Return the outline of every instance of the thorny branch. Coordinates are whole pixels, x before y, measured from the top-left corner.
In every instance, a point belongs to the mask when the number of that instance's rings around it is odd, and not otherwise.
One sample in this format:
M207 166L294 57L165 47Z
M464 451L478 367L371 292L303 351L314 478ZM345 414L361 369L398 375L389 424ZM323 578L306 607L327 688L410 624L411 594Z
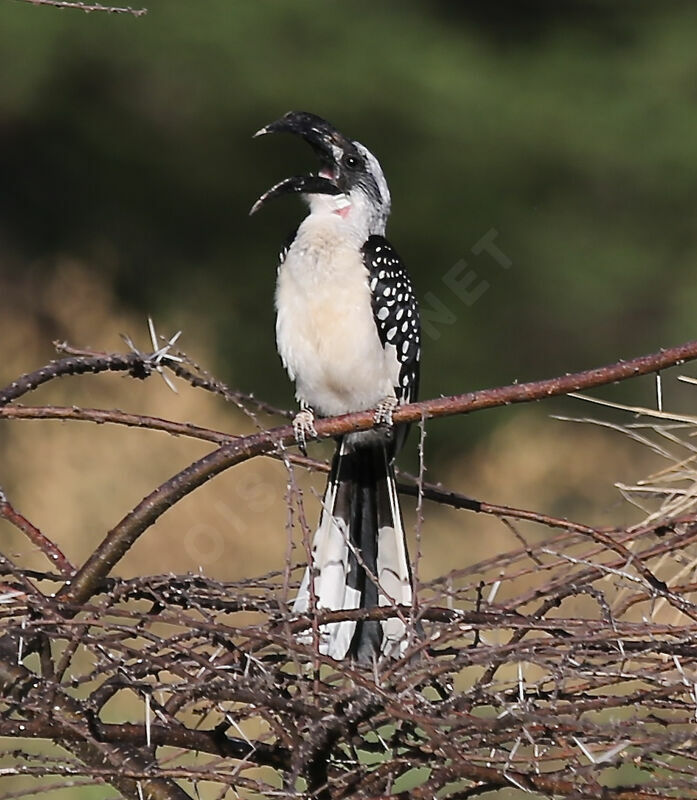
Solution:
M697 762L692 753L692 724L697 717L694 677L697 671L697 584L692 573L697 561L697 511L683 501L680 516L654 511L647 523L630 529L599 529L536 512L480 501L423 481L404 477L400 491L452 507L499 517L511 527L513 549L420 585L415 614L390 606L363 611L317 611L313 616L294 618L286 604L288 584L299 576L291 568L231 585L201 576L148 576L127 580L107 575L142 533L177 501L219 472L258 455L270 455L320 470L327 464L286 452L294 440L290 425L242 436L130 412L14 404L34 389L60 376L117 371L142 379L165 368L196 387L215 392L250 412L278 413L277 409L225 386L181 354L163 359L168 345L154 353L108 354L63 347L69 355L21 377L0 391L0 418L79 420L139 427L212 442L217 448L159 486L120 521L76 570L52 540L20 514L0 491L0 516L17 527L52 565L47 572L23 569L4 553L0 559L0 613L4 634L0 640L0 735L17 739L5 776L58 776L65 786L108 781L127 798L194 798L199 783L216 784L219 799L246 796L465 798L501 788L514 788L544 796L638 800L697 796ZM395 422L416 421L560 395L663 369L697 357L697 341L659 353L564 377L426 401L396 410ZM415 626L413 643L403 657L367 669L351 663L335 663L296 635L302 630L342 619L384 619L398 613ZM371 411L316 422L320 438L366 429L374 423ZM675 471L654 478L656 492L680 479L697 488L697 476L676 459ZM142 722L111 722L104 708L115 702L139 709ZM41 755L22 745L26 738L54 740L65 748ZM675 561L683 565L677 574L666 567Z
M4 518L25 534L30 541L38 547L55 566L64 577L68 578L74 573L75 569L59 548L34 525L15 509L0 487L0 518Z
M79 604L89 598L99 580L107 574L144 531L149 527L169 508L189 493L222 471L258 455L265 454L294 442L293 426L288 425L237 439L193 463L156 489L115 526L75 576L70 585L61 590L62 598ZM660 370L697 358L697 341L649 355L599 368L548 380L520 384L406 405L394 412L394 422L412 422L418 419L469 413L476 410L521 402L528 402L605 384ZM58 376L109 371L125 371L141 379L150 376L153 368L152 357L138 352L127 354L96 354L89 356L73 356L53 362L34 372L22 376L0 392L0 406L17 399L42 384ZM316 421L317 435L322 438L370 428L373 424L373 412L362 412ZM165 365L177 370L179 363L167 361Z
M34 5L49 6L61 9L69 9L80 10L86 13L95 12L105 12L113 14L127 14L135 17L139 17L148 13L146 8L135 9L129 6L110 6L97 3L92 3L80 2L76 0L21 0L24 2Z

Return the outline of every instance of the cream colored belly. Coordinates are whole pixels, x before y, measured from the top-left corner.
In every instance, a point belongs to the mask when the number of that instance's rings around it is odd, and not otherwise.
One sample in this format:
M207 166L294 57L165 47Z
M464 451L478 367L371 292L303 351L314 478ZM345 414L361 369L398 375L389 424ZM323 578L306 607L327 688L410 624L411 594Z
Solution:
M306 402L320 414L332 415L374 407L381 400L393 394L397 379L394 354L383 350L373 319L367 273L355 249L333 251L330 264L309 260L303 250L296 255L291 251L279 273L276 298L277 310L277 340L279 352L291 378L295 381L297 399Z

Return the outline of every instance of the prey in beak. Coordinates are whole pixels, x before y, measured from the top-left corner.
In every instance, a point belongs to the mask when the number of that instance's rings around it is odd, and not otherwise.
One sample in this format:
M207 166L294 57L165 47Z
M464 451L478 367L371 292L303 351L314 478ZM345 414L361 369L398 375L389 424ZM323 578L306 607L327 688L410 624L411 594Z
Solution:
M286 178L273 186L255 202L250 211L251 216L271 199L288 193L313 194L320 194L336 196L337 209L349 204L348 199L338 197L345 194L350 187L346 171L359 161L360 154L355 144L344 136L327 121L315 114L299 111L290 111L278 120L262 128L256 133L255 137L271 133L291 133L301 136L313 149L319 160L319 168L316 174Z

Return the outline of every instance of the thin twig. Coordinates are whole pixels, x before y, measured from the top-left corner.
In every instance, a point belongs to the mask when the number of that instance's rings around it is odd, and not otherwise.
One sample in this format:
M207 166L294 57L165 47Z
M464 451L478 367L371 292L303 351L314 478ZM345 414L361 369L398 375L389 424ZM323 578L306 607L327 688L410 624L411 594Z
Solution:
M68 577L75 573L75 568L65 556L60 548L12 506L5 494L0 487L0 516L8 521L29 538L32 542L59 571L63 576Z
M129 7L107 6L96 3L86 3L75 0L21 0L24 2L34 5L38 5L55 7L61 9L71 9L80 10L86 13L95 12L105 12L113 14L127 14L136 17L140 17L148 13L146 8L136 9Z

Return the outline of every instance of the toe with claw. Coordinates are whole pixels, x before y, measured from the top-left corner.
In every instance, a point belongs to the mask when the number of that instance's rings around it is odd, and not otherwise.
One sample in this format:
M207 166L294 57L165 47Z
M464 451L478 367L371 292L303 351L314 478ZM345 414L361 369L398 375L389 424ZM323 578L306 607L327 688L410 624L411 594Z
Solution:
M296 415L293 420L293 427L296 441L302 453L307 456L306 446L307 438L317 438L317 433L314 424L314 414L312 409L308 406L303 404L300 411Z
M374 425L384 425L389 427L393 427L393 412L398 407L399 403L395 396L389 396L380 401L376 408L374 416Z

